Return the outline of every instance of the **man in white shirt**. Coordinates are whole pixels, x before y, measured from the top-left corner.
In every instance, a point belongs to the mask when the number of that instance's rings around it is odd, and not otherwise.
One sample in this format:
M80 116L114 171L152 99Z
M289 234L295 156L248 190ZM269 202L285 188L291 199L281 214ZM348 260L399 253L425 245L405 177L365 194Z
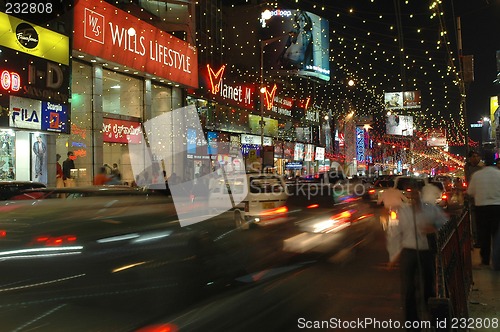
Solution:
M480 246L481 263L488 266L490 262L492 238L495 239L499 224L500 206L500 170L493 165L493 160L492 156L488 156L485 161L486 167L474 173L471 178L467 191L467 193L473 197L475 202L478 238ZM494 253L493 258L493 268L500 271L500 257L494 257L499 255ZM493 247L500 246L500 243L493 243Z

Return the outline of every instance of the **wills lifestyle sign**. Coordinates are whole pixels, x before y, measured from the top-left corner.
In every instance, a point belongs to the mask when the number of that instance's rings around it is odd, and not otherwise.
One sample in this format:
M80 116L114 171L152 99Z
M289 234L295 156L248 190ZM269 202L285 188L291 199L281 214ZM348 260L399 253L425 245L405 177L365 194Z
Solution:
M198 73L196 48L188 43L173 36L103 1L91 0L78 0L75 7L74 49L92 55L154 75L191 87L198 88Z

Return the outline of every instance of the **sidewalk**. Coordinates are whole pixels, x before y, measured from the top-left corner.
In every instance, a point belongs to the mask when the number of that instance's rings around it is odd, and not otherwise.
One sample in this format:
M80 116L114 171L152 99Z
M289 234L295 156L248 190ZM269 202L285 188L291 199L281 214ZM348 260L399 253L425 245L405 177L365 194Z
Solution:
M492 320L496 319L500 327L500 271L494 271L489 267L480 265L479 249L474 249L472 253L472 265L473 281L472 290L469 296L469 318L482 318L486 323L486 319ZM473 331L492 331L499 330L499 328L477 328Z

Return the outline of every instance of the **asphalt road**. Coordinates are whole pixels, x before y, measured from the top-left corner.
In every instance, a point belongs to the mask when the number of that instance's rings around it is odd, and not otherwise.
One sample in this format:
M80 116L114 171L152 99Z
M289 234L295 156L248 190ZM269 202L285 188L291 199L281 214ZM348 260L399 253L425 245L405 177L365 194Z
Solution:
M64 299L48 302L41 296L39 300L23 304L22 297L0 306L0 331L131 331L139 327L159 321L173 322L183 331L286 331L301 330L317 321L331 322L375 319L381 322L400 320L402 316L399 294L399 271L386 269L387 256L383 231L375 218L356 229L341 230L345 236L332 238L338 245L326 252L314 253L283 252L283 241L298 234L297 229L288 224L254 229L247 231L234 231L221 219L212 230L216 245L204 258L207 269L200 273L208 274L211 280L202 291L196 288L186 290L180 295L154 298L154 307L142 298L130 297L129 303L108 301L106 295L92 299ZM161 308L172 308L173 303L176 311L161 312Z

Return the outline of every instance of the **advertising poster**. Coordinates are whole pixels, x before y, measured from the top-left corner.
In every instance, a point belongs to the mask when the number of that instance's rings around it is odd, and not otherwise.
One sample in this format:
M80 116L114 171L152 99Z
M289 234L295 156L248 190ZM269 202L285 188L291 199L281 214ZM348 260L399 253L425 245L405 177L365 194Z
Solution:
M196 154L197 140L197 136L196 129L192 128L187 128L187 154L191 154L192 155Z
M311 144L306 144L305 146L305 150L304 161L312 161L314 156L314 150L315 146Z
M386 110L397 109L416 109L421 107L421 95L420 91L407 91L403 92L386 92L384 95L384 104Z
M390 92L384 94L384 101L385 109L388 110L395 109L399 109L403 108L403 93L401 92Z
M413 116L399 116L394 114L390 114L392 115L387 116L386 127L386 133L390 135L413 136Z
M302 143L295 143L294 156L294 160L297 161L303 161L304 159L304 144Z
M443 147L447 145L446 134L446 130L444 129L431 129L428 134L427 141L427 146L439 146Z
M271 71L294 70L300 75L313 77L328 81L330 80L329 56L329 24L328 20L309 12L299 10L277 9L272 11L268 10L262 15L268 17L268 19L262 19L263 26L262 33L262 39L265 43L264 48L264 68Z
M47 145L46 136L39 133L31 133L31 158L32 162L31 173L31 177L32 181L41 182L47 184L47 170L48 172L47 163ZM56 170L54 165L54 174Z
M321 147L316 147L315 156L315 160L318 161L324 161L325 157L325 148Z
M217 155L218 153L218 136L217 132L213 132L209 131L207 134L207 151L208 155Z

